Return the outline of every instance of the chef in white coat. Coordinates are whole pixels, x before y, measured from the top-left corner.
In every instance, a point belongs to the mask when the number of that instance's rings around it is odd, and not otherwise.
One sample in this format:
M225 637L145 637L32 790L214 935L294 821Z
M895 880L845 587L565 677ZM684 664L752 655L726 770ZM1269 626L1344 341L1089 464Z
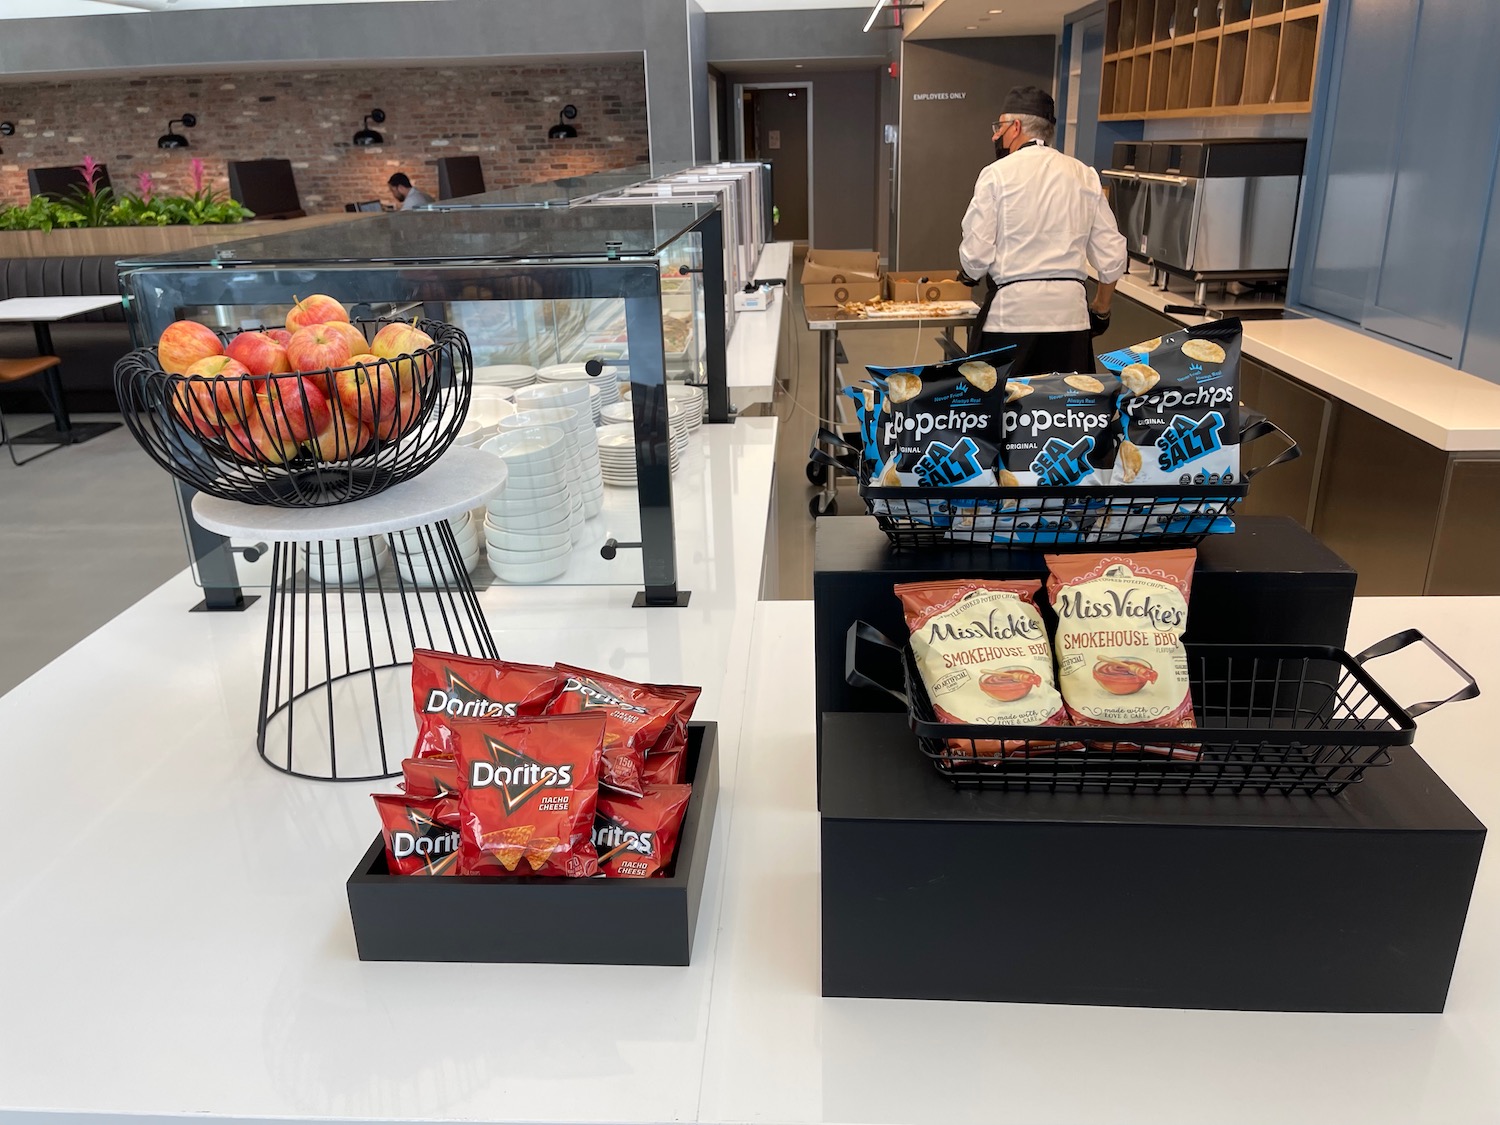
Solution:
M1127 266L1126 245L1104 195L1099 176L1092 168L1050 147L1056 124L1053 97L1035 86L1012 88L992 129L997 159L980 173L962 227L960 258L963 280L975 285L988 280L990 299L983 303L969 351L976 352L1014 345L1012 374L1095 371L1092 337L1107 328L1115 285ZM1099 284L1091 303L1085 287L1087 265L1093 265Z

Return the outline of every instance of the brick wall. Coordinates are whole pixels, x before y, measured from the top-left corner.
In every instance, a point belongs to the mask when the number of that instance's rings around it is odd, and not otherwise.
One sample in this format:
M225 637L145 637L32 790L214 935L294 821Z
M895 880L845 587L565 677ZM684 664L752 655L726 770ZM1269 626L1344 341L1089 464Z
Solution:
M649 160L643 63L612 63L344 69L0 84L0 119L15 122L16 135L0 139L0 206L28 200L27 167L77 165L88 154L107 164L115 190L136 190L138 174L149 171L158 190L191 191L190 160L200 157L213 184L227 192L227 160L282 157L291 160L305 211L341 211L347 201L390 198L384 182L394 170L405 171L419 188L437 196L436 158L448 155L479 154L489 189L636 164ZM155 147L170 118L196 113L188 149L164 151ZM365 149L351 143L365 113L377 106L385 110L384 145ZM577 105L577 140L550 142L546 134L567 102Z

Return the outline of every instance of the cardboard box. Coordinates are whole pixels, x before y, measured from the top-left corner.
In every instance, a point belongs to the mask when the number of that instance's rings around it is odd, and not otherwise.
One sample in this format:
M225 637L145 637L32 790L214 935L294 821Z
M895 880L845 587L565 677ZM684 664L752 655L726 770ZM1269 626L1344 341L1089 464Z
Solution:
M884 282L877 253L862 251L823 251L809 250L801 276L805 306L811 307L831 306L846 302L875 300L884 297Z
M956 271L904 271L886 274L889 299L895 301L966 301L975 300L975 290L958 282Z

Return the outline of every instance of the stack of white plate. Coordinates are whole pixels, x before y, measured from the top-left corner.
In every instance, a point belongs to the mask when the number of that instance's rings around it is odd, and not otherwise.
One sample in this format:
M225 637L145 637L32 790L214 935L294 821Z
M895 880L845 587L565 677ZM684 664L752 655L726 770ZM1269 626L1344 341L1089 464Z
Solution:
M382 538L314 542L301 544L299 550L310 579L321 584L358 586L361 580L370 581L390 554L386 541Z
M392 533L391 538L398 571L402 578L417 586L451 585L462 580L463 576L452 572L452 565L443 551L435 528ZM461 555L465 576L477 566L481 551L479 531L468 512L464 512L448 521Z
M512 417L501 421L502 432L534 426L555 426L567 431L571 445L568 462L569 484L582 505L584 518L592 519L602 510L603 498L602 482L594 427L587 406L535 406L523 401L524 410ZM557 388L572 396L586 395L587 387L580 386ZM549 401L544 395L541 401Z
M500 419L514 414L517 409L512 400L515 390L511 388L492 386L477 386L472 388L465 423L476 421L489 432L487 436L493 436L497 433Z
M619 382L612 367L605 367L599 376L590 376L584 363L572 363L555 365L539 368L536 374L536 383L568 383L579 382L599 387L601 406L620 400Z
M567 482L565 463L569 437L557 427L534 427L507 431L484 445L486 450L504 458L509 470L505 489L488 502L484 525L488 565L498 580L515 583L534 583L557 577L566 571L572 550L575 512L581 528L581 508L575 509Z
M684 404L669 400L668 408L670 435L674 458L679 461L688 442L691 432L689 426L690 408ZM603 408L602 420L605 425L623 424L633 426L633 406L629 401Z
M510 388L515 388L529 385L536 381L537 369L531 365L521 364L499 364L474 367L473 382L476 386L496 386Z
M602 478L605 484L620 487L635 487L637 483L634 428L632 424L618 423L603 426L596 430ZM680 463L680 451L675 443L671 446L670 463L671 471L675 473Z
M689 432L695 432L701 427L706 406L706 390L701 387L669 382L667 386L668 401L682 403L688 409L688 424Z

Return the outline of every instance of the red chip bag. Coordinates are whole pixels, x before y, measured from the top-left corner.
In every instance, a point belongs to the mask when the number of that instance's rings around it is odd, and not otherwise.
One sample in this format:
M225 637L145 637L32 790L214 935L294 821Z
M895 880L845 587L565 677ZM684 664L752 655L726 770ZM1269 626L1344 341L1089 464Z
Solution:
M459 869L463 875L530 875L586 877L597 873L597 855L591 842L606 717L596 714L463 723L452 731L458 765L461 830Z
M421 798L400 794L374 794L373 798L381 818L389 873L400 875L451 875L457 873L459 852L459 802L451 797Z
M691 792L689 785L647 785L643 796L600 793L592 840L598 855L599 870L607 877L643 878L662 874L674 857L679 833Z
M456 761L453 755L445 755L409 758L402 763L405 793L411 797L439 797L457 794L459 790Z
M655 745L647 753L643 774L646 784L675 784L687 781L688 726L702 692L702 688L679 685L646 685L652 689L668 696L678 696L684 701Z
M556 671L564 678L560 689L547 706L546 714L557 715L597 712L608 717L600 782L616 790L638 796L643 794L643 773L646 751L654 746L684 702L682 698L667 695L650 686L571 666L559 664Z
M559 674L552 668L417 649L412 660L412 690L418 733L414 755L419 758L454 753L449 731L466 722L541 715L559 683Z

